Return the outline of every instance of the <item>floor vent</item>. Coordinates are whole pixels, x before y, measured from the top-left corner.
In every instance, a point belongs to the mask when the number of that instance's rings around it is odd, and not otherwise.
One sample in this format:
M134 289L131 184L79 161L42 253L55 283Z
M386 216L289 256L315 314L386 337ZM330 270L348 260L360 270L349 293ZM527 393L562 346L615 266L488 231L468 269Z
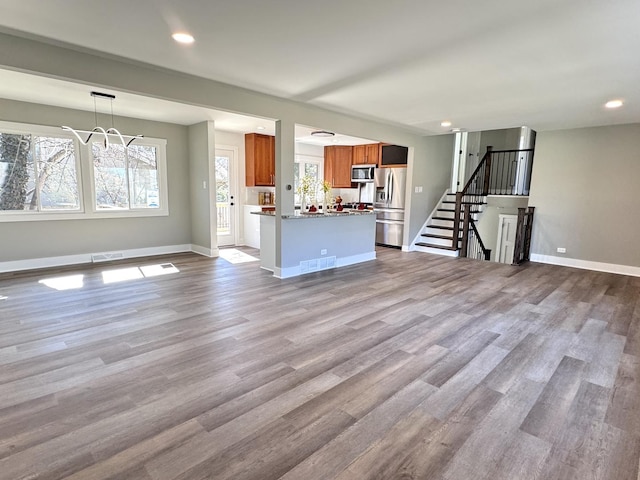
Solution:
M306 273L323 270L334 268L336 267L336 256L331 256L329 257L324 257L303 261L300 262L300 269L301 273Z
M106 253L92 254L91 257L92 262L95 263L105 262L114 260L123 259L124 255L123 252L112 252L110 253Z

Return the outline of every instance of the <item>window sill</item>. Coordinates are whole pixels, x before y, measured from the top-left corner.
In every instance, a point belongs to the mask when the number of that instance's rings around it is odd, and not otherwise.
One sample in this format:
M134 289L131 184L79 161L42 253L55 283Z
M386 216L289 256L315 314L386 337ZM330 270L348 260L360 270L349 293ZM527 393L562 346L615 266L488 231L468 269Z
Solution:
M122 218L131 218L152 217L169 216L168 209L160 209L151 211L121 211L87 212L67 212L63 213L59 212L42 212L26 214L22 213L10 213L0 214L0 223L17 222L44 221L81 220L111 219Z

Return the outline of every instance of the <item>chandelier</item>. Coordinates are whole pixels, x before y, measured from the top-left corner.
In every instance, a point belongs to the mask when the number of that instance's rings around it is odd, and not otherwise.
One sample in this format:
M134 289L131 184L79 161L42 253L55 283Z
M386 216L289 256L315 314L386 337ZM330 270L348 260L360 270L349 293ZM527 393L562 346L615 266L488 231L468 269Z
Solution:
M60 127L65 131L72 132L82 145L87 145L94 135L100 135L104 138L103 145L105 150L110 147L110 137L115 137L119 139L125 149L135 140L143 137L143 135L122 135L114 126L113 103L116 95L93 91L89 93L94 99L94 114L96 126L91 130L80 130L67 126ZM102 127L98 126L97 115L97 105L96 98L109 99L111 110L111 127L106 129ZM87 135L86 139L83 139L82 135Z

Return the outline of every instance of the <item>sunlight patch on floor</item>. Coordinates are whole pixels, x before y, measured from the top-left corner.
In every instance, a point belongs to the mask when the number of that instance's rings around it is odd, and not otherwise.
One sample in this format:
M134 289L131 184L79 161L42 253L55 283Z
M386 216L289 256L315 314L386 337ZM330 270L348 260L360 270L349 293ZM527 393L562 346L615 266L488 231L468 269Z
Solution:
M82 288L84 285L84 275L80 274L73 275L54 277L52 278L42 279L37 282L50 288L61 291L65 290L78 289Z
M153 277L170 274L179 273L179 270L172 263L163 263L165 264L160 264L137 267L132 267L120 269L104 271L102 273L104 283L106 284L130 280Z
M245 263L250 262L259 261L259 259L241 251L234 248L225 248L219 250L219 256L225 260L233 264Z
M107 284L136 279L144 278L143 274L138 267L128 267L130 268L125 268L113 270L103 271L102 274L104 284Z

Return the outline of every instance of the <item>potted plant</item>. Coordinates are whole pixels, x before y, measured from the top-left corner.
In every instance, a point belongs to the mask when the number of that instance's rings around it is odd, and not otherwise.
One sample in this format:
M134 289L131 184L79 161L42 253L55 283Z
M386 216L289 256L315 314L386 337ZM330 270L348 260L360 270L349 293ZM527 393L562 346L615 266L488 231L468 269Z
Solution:
M324 202L323 209L324 213L327 213L329 209L329 206L331 202L331 184L328 180L324 180L321 185L321 188L324 195Z
M300 196L301 202L301 213L306 211L307 204L311 199L312 193L315 197L316 190L317 192L317 187L315 178L309 175L305 175L305 176L301 178L297 192Z

